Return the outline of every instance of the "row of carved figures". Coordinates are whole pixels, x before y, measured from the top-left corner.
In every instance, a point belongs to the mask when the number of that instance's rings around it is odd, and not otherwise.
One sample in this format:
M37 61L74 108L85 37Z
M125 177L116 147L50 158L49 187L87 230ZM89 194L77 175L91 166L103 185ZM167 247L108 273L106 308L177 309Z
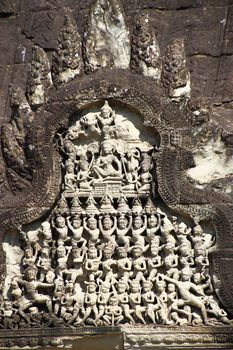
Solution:
M83 289L80 288L80 284L69 281L65 282L59 277L52 283L41 282L37 280L37 269L30 265L25 271L24 278L14 278L11 285L11 294L12 300L6 300L2 302L1 309L0 327L5 328L55 326L61 324L69 326L94 325L117 325L123 323L129 323L179 325L187 324L198 325L202 324L213 325L220 322L225 323L230 323L226 313L218 304L213 295L204 291L210 287L210 280L204 276L196 275L187 267L181 270L179 279L172 278L164 274L158 274L153 282L149 279L138 280L134 279L127 282L122 278L114 284L107 281L96 281L93 277L83 283ZM37 290L50 292L43 294ZM44 311L40 312L42 306Z
M113 282L117 279L122 278L127 281L132 277L140 281L146 278L153 280L159 271L164 271L171 277L178 279L179 275L179 269L187 267L198 273L203 273L209 265L207 251L203 246L199 245L193 249L186 245L180 246L171 246L169 241L160 245L159 237L149 243L144 247L140 241L136 241L131 247L127 245L123 246L115 245L111 242L99 244L90 243L87 248L85 240L81 240L82 246L72 245L45 246L41 247L38 242L32 246L29 245L25 247L22 262L22 267L34 266L39 269L39 280L44 281L49 281L54 280L56 276L67 277L73 281L80 277L91 275Z

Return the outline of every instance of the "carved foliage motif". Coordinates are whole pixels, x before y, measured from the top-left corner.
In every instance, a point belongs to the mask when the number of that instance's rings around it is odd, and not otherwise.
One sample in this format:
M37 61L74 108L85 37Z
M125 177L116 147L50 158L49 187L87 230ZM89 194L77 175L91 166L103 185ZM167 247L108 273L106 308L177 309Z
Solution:
M31 64L31 70L28 78L28 82L27 86L28 90L28 99L31 105L36 106L41 105L46 102L46 94L48 90L52 83L50 65L48 58L46 54L43 49L38 46L34 46L32 63Z
M131 67L133 71L158 80L160 79L161 69L161 64L160 51L158 43L155 35L151 29L149 23L149 15L139 15L136 20L135 28L134 28L132 44L131 63Z
M186 57L184 49L184 43L183 39L177 39L168 47L166 56L165 56L162 74L162 82L165 88L168 89L168 94L170 98L178 99L184 97L190 97L190 75L187 69L186 64Z
M63 27L60 33L58 40L58 44L57 48L53 57L53 61L52 70L54 83L58 85L64 83L66 83L77 75L79 75L81 70L81 42L80 37L77 30L77 26L74 24L72 19L66 14Z

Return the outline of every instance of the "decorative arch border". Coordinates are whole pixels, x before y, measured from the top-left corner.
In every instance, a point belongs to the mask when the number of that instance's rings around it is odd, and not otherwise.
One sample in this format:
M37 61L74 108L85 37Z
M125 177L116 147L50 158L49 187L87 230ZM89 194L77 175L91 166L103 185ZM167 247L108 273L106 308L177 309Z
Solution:
M163 90L151 79L133 74L127 71L119 69L114 69L110 71L100 71L93 73L91 77L77 78L59 90L52 89L49 94L48 102L37 110L32 129L29 131L28 140L31 151L29 162L34 171L33 179L31 188L14 198L14 208L11 204L13 199L9 196L0 208L1 230L1 241L3 241L5 232L10 228L29 223L39 219L51 209L59 195L61 179L60 166L60 157L54 146L54 137L59 128L66 128L69 122L69 118L73 113L91 103L104 99L118 101L126 104L136 109L143 118L144 125L153 129L159 133L161 140L160 150L156 158L158 187L159 193L162 199L169 208L177 212L191 216L195 221L210 220L215 227L217 240L214 250L210 253L211 267L215 290L226 309L233 314L233 293L231 293L231 287L233 283L233 204L231 199L215 192L200 190L191 185L186 178L184 171L189 153L188 144L190 125L186 122L187 116L184 109L178 118L183 118L182 123L188 126L180 128L175 126L174 115L170 115L171 120L170 124L163 117L164 107L170 104L172 112L173 102L165 96ZM178 144L171 142L171 135L176 131L180 136L185 135ZM4 252L1 245L1 257L0 272L5 273L5 261Z

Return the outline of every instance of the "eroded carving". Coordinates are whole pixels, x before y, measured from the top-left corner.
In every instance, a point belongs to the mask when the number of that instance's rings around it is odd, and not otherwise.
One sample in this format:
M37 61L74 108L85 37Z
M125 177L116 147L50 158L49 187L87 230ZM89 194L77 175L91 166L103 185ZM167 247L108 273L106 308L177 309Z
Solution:
M130 43L129 32L124 19L122 8L118 0L113 0L109 1L103 0L97 0L93 5L89 16L89 20L84 34L83 49L83 54L86 73L92 72L102 67L116 67L125 69L129 68L130 58Z
M59 35L57 47L55 52L53 56L52 71L53 80L56 85L66 83L71 80L76 76L80 74L82 65L81 54L81 42L77 27L73 19L68 15L66 15L63 26Z
M184 49L184 39L176 39L167 49L167 53L164 60L163 64L162 77L162 82L164 86L167 90L168 96L172 99L179 100L190 97L190 74L186 66L186 57Z
M140 15L137 17L133 34L132 47L131 60L130 64L133 71L159 81L161 73L161 65L160 50L155 34L150 27L148 14L146 15Z
M33 52L33 56L31 66L31 70L29 74L27 88L27 93L29 102L33 106L38 106L44 104L47 100L47 92L52 83L51 73L50 68L50 64L47 56L44 50L38 46L34 46Z
M9 183L13 192L24 189L29 185L32 178L32 170L28 162L29 154L30 150L27 144L27 134L29 126L34 116L22 90L17 87L11 89L11 100L12 114L11 119L2 129L2 143L3 155L8 168L6 170Z

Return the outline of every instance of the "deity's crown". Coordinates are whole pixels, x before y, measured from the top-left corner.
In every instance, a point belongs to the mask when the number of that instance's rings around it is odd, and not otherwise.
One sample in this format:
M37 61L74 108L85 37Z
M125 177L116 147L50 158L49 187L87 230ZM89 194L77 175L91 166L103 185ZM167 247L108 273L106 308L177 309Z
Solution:
M97 249L94 243L90 243L89 246L89 250L88 248L89 253L97 250Z
M66 219L62 216L60 214L58 217L57 215L56 222L62 222Z
M181 271L182 274L189 274L191 277L192 273L192 272L190 268L188 267L184 267Z
M94 216L90 216L87 220L87 222L90 222L88 223L92 222L96 222L96 220Z
M143 244L138 241L137 241L132 248L134 249L132 250L137 249L141 249L143 252L144 248Z
M112 112L112 109L109 105L109 104L107 100L105 100L104 104L100 109L101 111L105 110L106 112L106 110L110 112Z
M122 213L121 213L118 219L118 221L125 221L126 218L124 214Z
M136 215L134 219L134 222L139 221L140 221L141 223L142 219L140 215Z
M25 270L25 273L29 272L27 271L32 271L36 273L38 271L37 267L33 265L29 265Z
M152 287L153 285L152 281L148 280L143 280L142 283L143 287L144 286L148 285Z
M107 221L111 220L111 218L109 214L110 213L106 213L104 216L103 221Z
M113 252L114 251L114 247L112 243L110 242L106 243L106 244L103 250L105 251L103 252Z
M153 213L148 219L148 221L157 221L157 219L155 215Z
M202 228L199 224L197 225L193 228L194 233L195 232L201 232L202 233L203 232Z

